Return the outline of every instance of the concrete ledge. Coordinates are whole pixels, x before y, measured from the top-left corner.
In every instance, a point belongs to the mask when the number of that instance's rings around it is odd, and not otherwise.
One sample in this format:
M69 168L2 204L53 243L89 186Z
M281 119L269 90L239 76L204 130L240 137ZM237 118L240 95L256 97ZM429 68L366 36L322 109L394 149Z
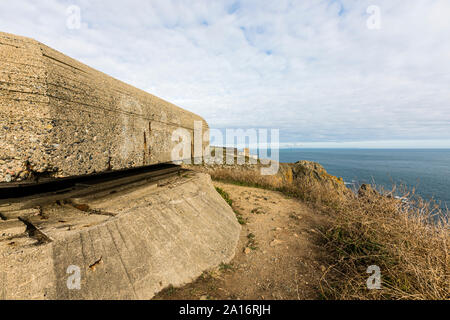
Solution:
M169 285L178 286L191 282L206 270L230 261L234 256L241 228L232 210L215 190L208 175L191 172L182 177L173 178L160 185L147 185L118 194L114 194L101 198L89 197L74 200L72 204L44 206L40 215L29 215L24 218L46 238L33 238L0 239L0 298L5 299L150 299L158 292ZM79 267L80 272L80 289L69 289L66 283L76 275L67 271L72 271ZM98 214L89 214L76 208L83 204Z
M25 233L26 229L26 225L22 222L17 219L16 220L2 221L0 221L0 236L4 237L5 236L16 236Z

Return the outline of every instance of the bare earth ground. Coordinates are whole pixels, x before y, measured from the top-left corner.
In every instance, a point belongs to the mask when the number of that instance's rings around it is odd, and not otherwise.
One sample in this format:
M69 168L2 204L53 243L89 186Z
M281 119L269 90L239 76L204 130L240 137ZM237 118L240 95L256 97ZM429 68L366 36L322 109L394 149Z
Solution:
M320 278L325 271L325 253L318 241L317 227L325 222L326 217L313 211L300 201L292 198L287 197L280 193L267 190L214 182L215 186L219 187L228 193L233 201L233 209L242 216L248 222L242 228L241 234L235 257L230 264L221 265L218 269L206 272L196 281L181 288L167 288L153 299L244 299L319 299L318 289Z

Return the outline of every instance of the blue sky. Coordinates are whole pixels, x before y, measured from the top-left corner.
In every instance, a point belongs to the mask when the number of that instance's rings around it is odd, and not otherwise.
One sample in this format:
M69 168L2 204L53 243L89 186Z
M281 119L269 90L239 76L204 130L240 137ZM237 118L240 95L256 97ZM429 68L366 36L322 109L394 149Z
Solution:
M201 115L215 128L280 128L281 146L332 147L450 147L450 0L312 1L196 1L142 0L114 1L0 0L0 30L34 38L97 69ZM81 8L81 29L67 28L67 9L71 4ZM380 29L369 29L366 24L371 15L366 9L375 4L380 10Z

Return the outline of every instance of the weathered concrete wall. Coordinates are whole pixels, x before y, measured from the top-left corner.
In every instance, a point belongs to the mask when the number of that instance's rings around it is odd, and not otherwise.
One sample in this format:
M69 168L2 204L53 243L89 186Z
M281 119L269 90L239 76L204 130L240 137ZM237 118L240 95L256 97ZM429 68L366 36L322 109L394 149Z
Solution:
M172 132L178 128L185 128L192 132L195 121L202 121L204 130L208 127L206 122L198 116L145 92L110 77L60 53L34 40L0 32L0 182L21 181L40 175L59 177L87 174L100 171L128 168L170 161L172 149L175 143L171 141Z
M72 204L47 205L39 209L17 210L17 206L0 206L0 212L7 221L0 221L0 299L148 299L168 285L179 286L194 280L205 270L230 261L234 255L240 231L235 214L215 190L208 175L190 172L186 176L173 178L159 185L145 185L128 191L107 196L103 198L90 198L72 199ZM18 221L16 217L20 217L40 231L31 237L16 225L1 229L3 223ZM71 275L66 272L71 265L80 267L81 289L68 289L67 282ZM87 205L98 214L88 214L80 209Z

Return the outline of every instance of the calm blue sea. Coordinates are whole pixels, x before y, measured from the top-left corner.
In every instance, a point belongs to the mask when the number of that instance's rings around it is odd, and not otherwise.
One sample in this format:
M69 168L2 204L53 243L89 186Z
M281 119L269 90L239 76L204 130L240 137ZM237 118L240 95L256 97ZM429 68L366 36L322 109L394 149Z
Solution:
M433 199L441 201L441 207L450 206L450 149L280 149L280 162L296 162L300 160L306 160L318 162L332 175L342 177L347 184L374 183L390 190L394 184L398 185L403 184L410 188L415 187L416 193L425 199Z

